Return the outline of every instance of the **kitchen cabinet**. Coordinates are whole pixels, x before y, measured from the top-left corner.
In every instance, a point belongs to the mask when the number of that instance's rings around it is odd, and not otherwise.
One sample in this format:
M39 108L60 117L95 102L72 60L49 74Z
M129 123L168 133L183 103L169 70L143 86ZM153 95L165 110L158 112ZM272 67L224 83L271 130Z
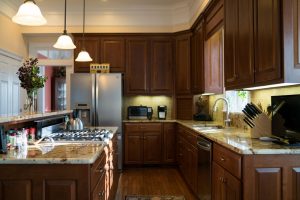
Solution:
M224 66L225 76L225 85L226 89L239 89L245 87L258 86L283 82L283 72L281 56L282 30L281 15L282 3L278 0L268 0L264 1L254 0L246 0L244 1L225 1L225 48ZM291 45L290 42L287 47Z
M184 95L185 94L190 94L191 92L191 78L190 80L191 75L190 54L190 40L191 34L187 33L189 34L186 34L180 35L176 37L176 67L175 76L176 94Z
M213 172L212 181L212 199L215 200L240 200L241 198L241 183L238 179L233 176L220 166L214 162L213 163L212 168Z
M176 160L176 154L175 156L176 150L176 134L175 123L163 123L163 146L162 144L163 150L163 163L168 164L175 164Z
M66 78L58 78L54 77L53 79L52 77L53 90L54 90L53 94L51 101L52 106L52 110L66 110Z
M205 24L205 38L207 39L211 37L214 34L221 28L223 27L224 11L224 0L213 0L207 7L204 12Z
M247 200L262 199L300 199L300 191L299 187L300 181L300 164L299 155L253 155L249 156L244 156L244 160L243 167L244 165L243 176L243 199Z
M241 87L245 87L254 84L254 56L253 45L254 47L253 38L253 0L246 0L242 1L236 0L230 1L225 1L225 16L224 41L224 45L225 49L224 54L224 69L225 85L226 89L235 89Z
M148 39L144 38L131 38L126 41L126 65L125 86L125 90L126 94L144 94L144 95L149 93L149 66L148 68L149 62L149 43Z
M199 94L203 93L204 89L204 39L205 41L204 34L204 21L205 20L201 19L194 31L191 40L191 90L193 94Z
M110 72L121 73L125 72L125 40L124 38L120 36L121 37L101 37L101 42L100 44L101 48L100 52L101 56L100 59L100 63L109 63L110 65Z
M197 145L196 147L197 138L196 134L180 125L178 125L177 130L177 148L179 148L176 156L179 167L179 169L185 180L194 193L196 194L197 190L197 179L198 156Z
M223 29L220 29L205 41L204 59L205 81L205 93L211 93L222 94L223 92Z
M241 163L242 157L239 155L217 144L213 144L213 151L212 174L212 199L217 200L222 199L235 200L241 199Z
M138 165L145 164L161 164L162 160L162 127L160 123L124 123L125 137L125 159L124 164L127 165L134 164Z
M90 64L93 63L99 63L100 61L100 51L99 53L100 47L100 42L98 38L96 37L85 37L85 49L89 54L93 60L94 61L88 62L76 62L75 60L82 49L83 48L82 43L83 42L81 36L79 36L74 38L74 42L76 47L76 49L74 49L74 72L77 73L89 73L90 71Z
M161 38L152 38L151 41L151 49L150 72L150 81L151 79L150 88L150 93L152 94L156 94L171 95L173 92L174 85L173 74L174 71L173 66L173 40L170 38L159 37Z

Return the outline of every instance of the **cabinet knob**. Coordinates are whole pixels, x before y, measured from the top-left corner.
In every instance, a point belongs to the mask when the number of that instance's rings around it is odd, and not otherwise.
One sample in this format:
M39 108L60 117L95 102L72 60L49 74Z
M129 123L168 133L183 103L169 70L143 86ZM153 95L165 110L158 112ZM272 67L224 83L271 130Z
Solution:
M105 170L102 168L95 170L95 172L100 173L101 173Z
M224 162L226 160L224 159L226 158L222 157L221 156L220 161Z
M101 200L104 195L104 191L101 192L100 191L98 195L100 196L98 197L101 197Z

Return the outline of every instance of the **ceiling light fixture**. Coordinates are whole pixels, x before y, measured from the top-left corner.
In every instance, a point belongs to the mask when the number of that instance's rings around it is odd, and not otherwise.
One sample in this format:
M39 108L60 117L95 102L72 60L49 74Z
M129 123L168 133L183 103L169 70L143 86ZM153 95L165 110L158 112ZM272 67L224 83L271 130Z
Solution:
M75 60L75 61L80 62L88 62L92 61L92 59L89 54L85 49L85 36L84 38L85 30L85 0L83 0L83 25L82 42L82 48L81 52L80 52Z
M63 34L59 37L57 41L53 46L54 48L61 49L75 49L76 47L73 42L71 38L67 33L66 26L66 16L67 4L66 0L65 0L65 4L64 17L64 29Z
M24 2L19 8L17 13L12 19L13 22L21 25L32 26L38 26L46 24L47 22L46 20L43 16L40 9L39 8L36 4L34 0L25 0Z

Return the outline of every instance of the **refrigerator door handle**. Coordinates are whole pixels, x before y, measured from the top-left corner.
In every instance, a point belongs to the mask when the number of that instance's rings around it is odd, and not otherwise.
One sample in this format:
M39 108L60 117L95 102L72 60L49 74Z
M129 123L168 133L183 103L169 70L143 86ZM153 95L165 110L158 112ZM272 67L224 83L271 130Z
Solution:
M96 111L95 98L96 100L95 95L95 75L92 75L92 89L91 87L92 91L92 101L91 116L92 119L91 120L92 124L90 125L95 126L96 124L96 118L95 120Z
M98 111L99 105L98 101L99 95L99 88L98 83L99 85L99 80L98 80L100 75L99 74L95 74L95 95L96 95L94 100L95 102L95 126L99 126L99 118L98 114L99 110Z

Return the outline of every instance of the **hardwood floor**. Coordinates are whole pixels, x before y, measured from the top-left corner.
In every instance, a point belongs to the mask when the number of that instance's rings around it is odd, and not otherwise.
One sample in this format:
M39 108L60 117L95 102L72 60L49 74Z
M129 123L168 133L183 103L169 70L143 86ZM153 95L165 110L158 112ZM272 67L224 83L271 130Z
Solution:
M183 195L186 200L196 200L196 199L188 188L178 171L174 168L138 168L136 169L128 169L124 170L120 177L119 182L118 188L116 196L116 200L124 200L126 195Z

